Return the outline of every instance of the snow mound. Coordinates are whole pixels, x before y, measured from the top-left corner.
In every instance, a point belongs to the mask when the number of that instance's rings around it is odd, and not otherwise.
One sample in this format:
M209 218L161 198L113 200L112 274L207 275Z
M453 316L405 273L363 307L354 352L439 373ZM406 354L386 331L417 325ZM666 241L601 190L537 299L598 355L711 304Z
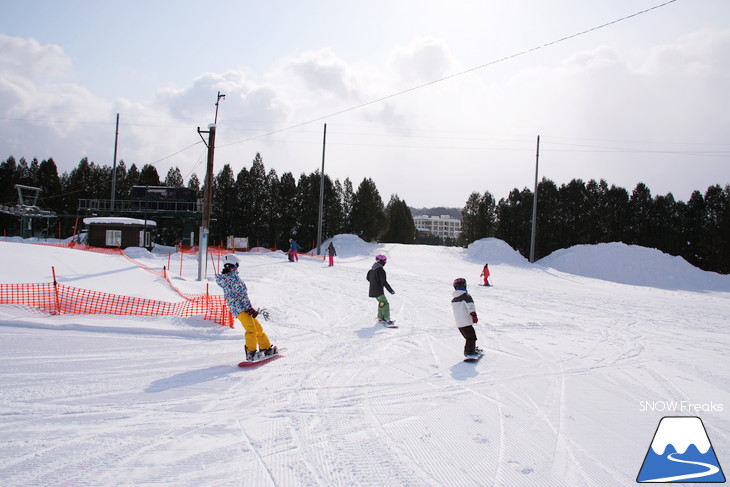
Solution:
M482 266L485 264L504 264L518 266L524 266L529 264L528 260L508 244L502 240L494 238L484 238L471 243L467 248L466 253L466 258L470 261L479 262Z
M365 242L363 239L353 234L340 234L324 241L321 249L323 254L324 254L330 242L333 242L338 257L345 258L371 255L379 245L377 244Z
M592 245L581 245L559 250L538 261L537 264L552 268L563 272L625 284L676 290L699 290L730 291L730 277L712 272L704 271L693 266L681 257L672 256L655 249L615 242Z
M128 247L123 251L126 255L134 259L138 259L153 258L153 253L145 248L141 247Z

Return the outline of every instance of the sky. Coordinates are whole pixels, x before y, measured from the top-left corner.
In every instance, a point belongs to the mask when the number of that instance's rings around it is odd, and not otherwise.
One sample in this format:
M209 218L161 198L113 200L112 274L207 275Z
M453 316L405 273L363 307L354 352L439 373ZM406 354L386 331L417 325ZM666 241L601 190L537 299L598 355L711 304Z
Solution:
M693 191L730 183L730 3L725 0L621 0L594 2L563 0L500 2L488 0L455 2L427 1L212 2L172 1L146 2L38 1L6 2L0 21L0 158L54 159L61 173L71 171L84 156L99 165L113 165L116 115L120 118L117 155L127 166L153 164L163 180L171 167L178 167L186 182L194 172L203 180L207 148L200 133L215 121L217 93L225 94L218 106L214 173L228 163L236 174L261 153L266 169L306 175L322 168L332 179L350 179L356 188L365 177L374 179L385 204L395 193L413 207L463 207L471 192L490 192L499 200L515 188L534 187L536 159L539 175L563 185L574 178L601 179L631 191L641 181L656 195L670 193L685 202Z

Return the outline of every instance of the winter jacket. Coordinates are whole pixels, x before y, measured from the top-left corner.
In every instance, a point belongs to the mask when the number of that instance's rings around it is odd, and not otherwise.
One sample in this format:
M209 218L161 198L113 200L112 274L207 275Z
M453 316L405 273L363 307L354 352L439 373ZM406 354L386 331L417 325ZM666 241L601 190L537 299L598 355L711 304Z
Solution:
M250 311L252 306L247 293L247 289L245 283L240 279L237 269L232 269L227 272L222 274L216 274L215 277L216 282L223 290L226 301L230 311L235 318L241 313Z
M453 293L452 306L455 320L457 327L461 327L468 326L473 324L471 313L476 313L476 307L470 294L465 290L455 290Z
M292 240L290 243L290 250L296 252L298 252L301 248L301 247L296 241Z
M330 244L327 249L328 255L331 256L337 256L335 248L333 244Z
M384 295L384 288L388 290L391 294L394 292L391 287L387 282L386 273L382 264L376 261L368 272L367 275L367 279L370 283L369 290L369 297L377 298L378 297Z

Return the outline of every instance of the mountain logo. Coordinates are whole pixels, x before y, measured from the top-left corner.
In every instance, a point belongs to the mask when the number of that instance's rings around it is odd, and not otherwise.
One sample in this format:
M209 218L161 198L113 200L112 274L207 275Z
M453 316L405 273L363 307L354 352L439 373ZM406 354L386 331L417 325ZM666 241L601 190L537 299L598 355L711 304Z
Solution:
M699 417L668 417L661 418L636 480L639 483L657 483L661 482L724 483L726 479L720 466L702 421Z

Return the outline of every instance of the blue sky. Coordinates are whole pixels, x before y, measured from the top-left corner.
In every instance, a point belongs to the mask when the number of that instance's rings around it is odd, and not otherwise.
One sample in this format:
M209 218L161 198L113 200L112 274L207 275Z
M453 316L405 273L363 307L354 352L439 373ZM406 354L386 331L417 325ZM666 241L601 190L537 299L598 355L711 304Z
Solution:
M625 20L561 41L557 41L662 4L662 0L583 1L579 0L444 2L440 1L186 2L29 1L4 4L0 25L0 157L54 158L61 172L71 170L83 156L99 164L112 165L115 114L120 113L119 159L141 166L153 162L163 179L171 166L178 166L186 179L195 171L202 180L206 150L196 130L213 122L217 91L227 94L219 110L216 170L229 163L236 173L260 152L268 169L298 174L316 171L321 165L323 123L327 123L326 173L342 181L349 176L356 188L364 177L373 177L385 202L395 193L412 206L463 206L471 191L490 191L498 200L514 188L533 187L536 135L541 135L540 174L562 184L573 178L601 179L631 190L639 181L647 184L655 195L672 192L677 199L688 200L692 190L730 183L730 96L730 3L725 0L678 0Z

